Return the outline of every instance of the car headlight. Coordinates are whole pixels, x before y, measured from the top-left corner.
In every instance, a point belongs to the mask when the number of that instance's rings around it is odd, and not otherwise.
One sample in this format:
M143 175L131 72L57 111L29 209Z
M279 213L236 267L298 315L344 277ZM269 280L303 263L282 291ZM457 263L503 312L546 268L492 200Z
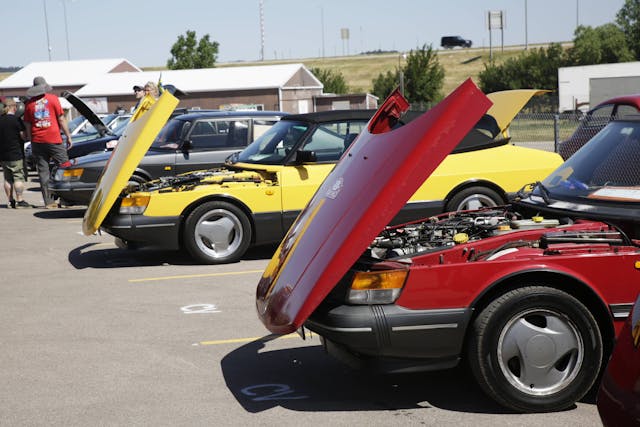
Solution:
M136 196L126 197L122 199L119 211L120 214L131 214L136 215L143 214L149 204L150 198L149 196L141 196Z
M354 275L350 288L347 295L347 302L353 304L389 304L394 302L399 296L408 275L408 270L384 270L380 271L358 272Z
M63 181L68 182L81 180L80 179L85 169L82 168L75 168L71 169L57 169L54 176L54 181Z

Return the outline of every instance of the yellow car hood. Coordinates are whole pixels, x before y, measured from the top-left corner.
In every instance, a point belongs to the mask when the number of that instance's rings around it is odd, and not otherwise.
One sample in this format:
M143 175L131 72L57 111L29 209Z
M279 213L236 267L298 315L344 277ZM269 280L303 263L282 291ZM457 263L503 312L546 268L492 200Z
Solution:
M96 232L137 166L179 102L170 92L164 91L160 98L145 113L138 117L129 124L120 138L103 171L83 219L82 227L84 235L91 235Z
M548 90L530 89L517 89L515 90L508 90L490 93L486 96L493 102L493 106L488 110L486 114L492 116L496 121L503 134L507 129L514 118L533 96L549 92Z

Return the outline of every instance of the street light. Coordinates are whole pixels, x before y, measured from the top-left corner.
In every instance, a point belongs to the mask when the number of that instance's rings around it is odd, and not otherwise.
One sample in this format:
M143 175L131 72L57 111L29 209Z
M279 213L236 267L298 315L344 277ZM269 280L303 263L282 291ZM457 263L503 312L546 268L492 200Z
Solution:
M48 22L46 4L45 0L43 0L44 14L45 21L45 25L47 44L48 58L50 62L51 60L51 50L52 50L49 37L49 33Z
M67 59L70 60L70 56L69 39L68 30L67 15L66 4L66 0L62 0L63 9L64 15L64 21L65 31L66 41L67 55Z

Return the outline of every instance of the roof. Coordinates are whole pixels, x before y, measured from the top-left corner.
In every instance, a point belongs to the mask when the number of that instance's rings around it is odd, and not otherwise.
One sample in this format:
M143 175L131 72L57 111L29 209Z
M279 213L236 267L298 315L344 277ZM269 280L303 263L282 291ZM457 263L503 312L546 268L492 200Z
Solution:
M188 93L233 90L304 88L322 89L323 85L303 64L284 64L276 65L214 68L182 70L169 70L147 71L139 73L114 73L103 75L93 79L74 93L80 97L88 97L130 94L132 89L133 85L142 85L148 81L156 82L161 79L163 84L171 84L182 91Z
M43 76L50 85L55 87L70 86L82 86L93 80L102 78L123 65L128 68L140 71L142 70L123 58L115 58L113 59L79 60L63 61L32 62L19 70L0 82L0 89L27 88L32 86L34 77L39 76Z
M363 110L353 109L355 110L336 110L324 111L301 114L288 115L282 120L289 120L310 122L317 123L330 122L340 120L369 120L376 111L375 109Z

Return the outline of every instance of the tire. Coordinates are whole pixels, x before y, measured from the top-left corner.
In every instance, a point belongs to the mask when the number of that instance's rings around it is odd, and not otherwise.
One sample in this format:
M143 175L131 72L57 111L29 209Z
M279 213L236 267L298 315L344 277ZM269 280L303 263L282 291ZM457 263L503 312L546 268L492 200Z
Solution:
M477 317L470 331L467 349L467 358L472 372L485 393L503 406L522 412L547 412L561 410L571 406L588 392L598 377L603 361L603 343L598 324L590 312L579 300L560 290L543 286L528 286L507 292L489 304Z
M200 262L211 264L228 263L238 261L248 248L251 240L251 226L249 220L242 210L230 203L218 201L211 201L199 206L186 218L184 234L184 245L191 255Z
M472 210L484 207L492 207L504 204L505 200L495 191L489 188L480 186L472 186L464 189L453 195L446 204L445 208L445 212L451 212L465 210Z

